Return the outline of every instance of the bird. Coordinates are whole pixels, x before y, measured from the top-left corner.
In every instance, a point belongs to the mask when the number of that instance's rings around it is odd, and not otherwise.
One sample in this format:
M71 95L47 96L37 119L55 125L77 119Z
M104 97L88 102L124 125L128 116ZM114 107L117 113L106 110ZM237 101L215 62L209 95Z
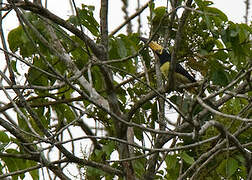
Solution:
M150 41L146 38L142 37L139 39L145 43L148 43L148 45L158 57L160 64L160 70L166 79L167 80L168 80L168 76L171 60L171 54L160 45L154 41ZM193 76L189 74L189 72L185 69L183 68L181 64L177 63L176 65L175 63L174 78L176 84L184 84L197 82ZM195 89L195 88L192 88L192 87L187 90L195 94L197 93Z
M171 54L160 45L154 41L150 41L146 38L142 37L139 39L145 43L148 43L148 45L154 52L158 57L160 64L160 70L167 80L168 80L168 75L170 66L171 58ZM197 82L193 76L189 74L189 72L180 65L182 64L177 63L176 65L175 63L174 79L176 84L180 85L181 84L193 83ZM191 93L197 95L199 94L199 91L194 87L190 87L186 89L189 93ZM216 110L218 110L218 107L209 99L208 99L204 102L211 107ZM201 93L202 97L206 97L206 95L205 93Z

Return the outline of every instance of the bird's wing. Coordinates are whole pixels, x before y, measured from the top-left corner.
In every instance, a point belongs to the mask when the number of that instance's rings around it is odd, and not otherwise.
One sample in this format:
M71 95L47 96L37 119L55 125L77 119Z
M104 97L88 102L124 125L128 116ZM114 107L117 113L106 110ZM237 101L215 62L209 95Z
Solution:
M188 79L191 83L196 82L195 78L190 75L187 70L184 69L180 64L176 64L175 68L175 72L176 72L182 75Z

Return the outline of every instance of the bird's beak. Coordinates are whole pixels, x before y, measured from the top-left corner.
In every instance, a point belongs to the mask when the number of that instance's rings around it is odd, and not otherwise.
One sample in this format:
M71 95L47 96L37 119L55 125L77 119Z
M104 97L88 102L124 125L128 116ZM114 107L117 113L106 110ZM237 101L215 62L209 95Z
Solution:
M149 42L148 46L154 51L159 54L162 54L163 48L163 47L156 43L157 42L152 41L150 42ZM146 43L150 40L148 39L143 37L139 37L139 39L145 43Z

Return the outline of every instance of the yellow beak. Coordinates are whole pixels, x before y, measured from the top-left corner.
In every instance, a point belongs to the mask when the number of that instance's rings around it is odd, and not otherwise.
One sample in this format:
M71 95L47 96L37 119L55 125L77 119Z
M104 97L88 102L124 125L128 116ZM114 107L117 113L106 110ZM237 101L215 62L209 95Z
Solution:
M162 52L164 48L160 45L157 43L153 41L152 41L150 42L148 43L150 44L148 44L150 48L154 51L159 54L162 54ZM143 37L140 37L140 41L141 40L145 43L147 43L148 41L148 39Z

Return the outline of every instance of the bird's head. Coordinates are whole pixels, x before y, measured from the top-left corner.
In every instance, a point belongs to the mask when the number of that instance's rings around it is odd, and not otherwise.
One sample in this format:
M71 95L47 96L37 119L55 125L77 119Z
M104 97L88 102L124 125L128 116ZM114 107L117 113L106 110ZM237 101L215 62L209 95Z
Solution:
M146 38L142 37L140 37L140 40L144 42L144 43L148 43L148 46L156 53L160 55L161 54L162 54L164 48L160 45L153 41L148 42L150 41Z

